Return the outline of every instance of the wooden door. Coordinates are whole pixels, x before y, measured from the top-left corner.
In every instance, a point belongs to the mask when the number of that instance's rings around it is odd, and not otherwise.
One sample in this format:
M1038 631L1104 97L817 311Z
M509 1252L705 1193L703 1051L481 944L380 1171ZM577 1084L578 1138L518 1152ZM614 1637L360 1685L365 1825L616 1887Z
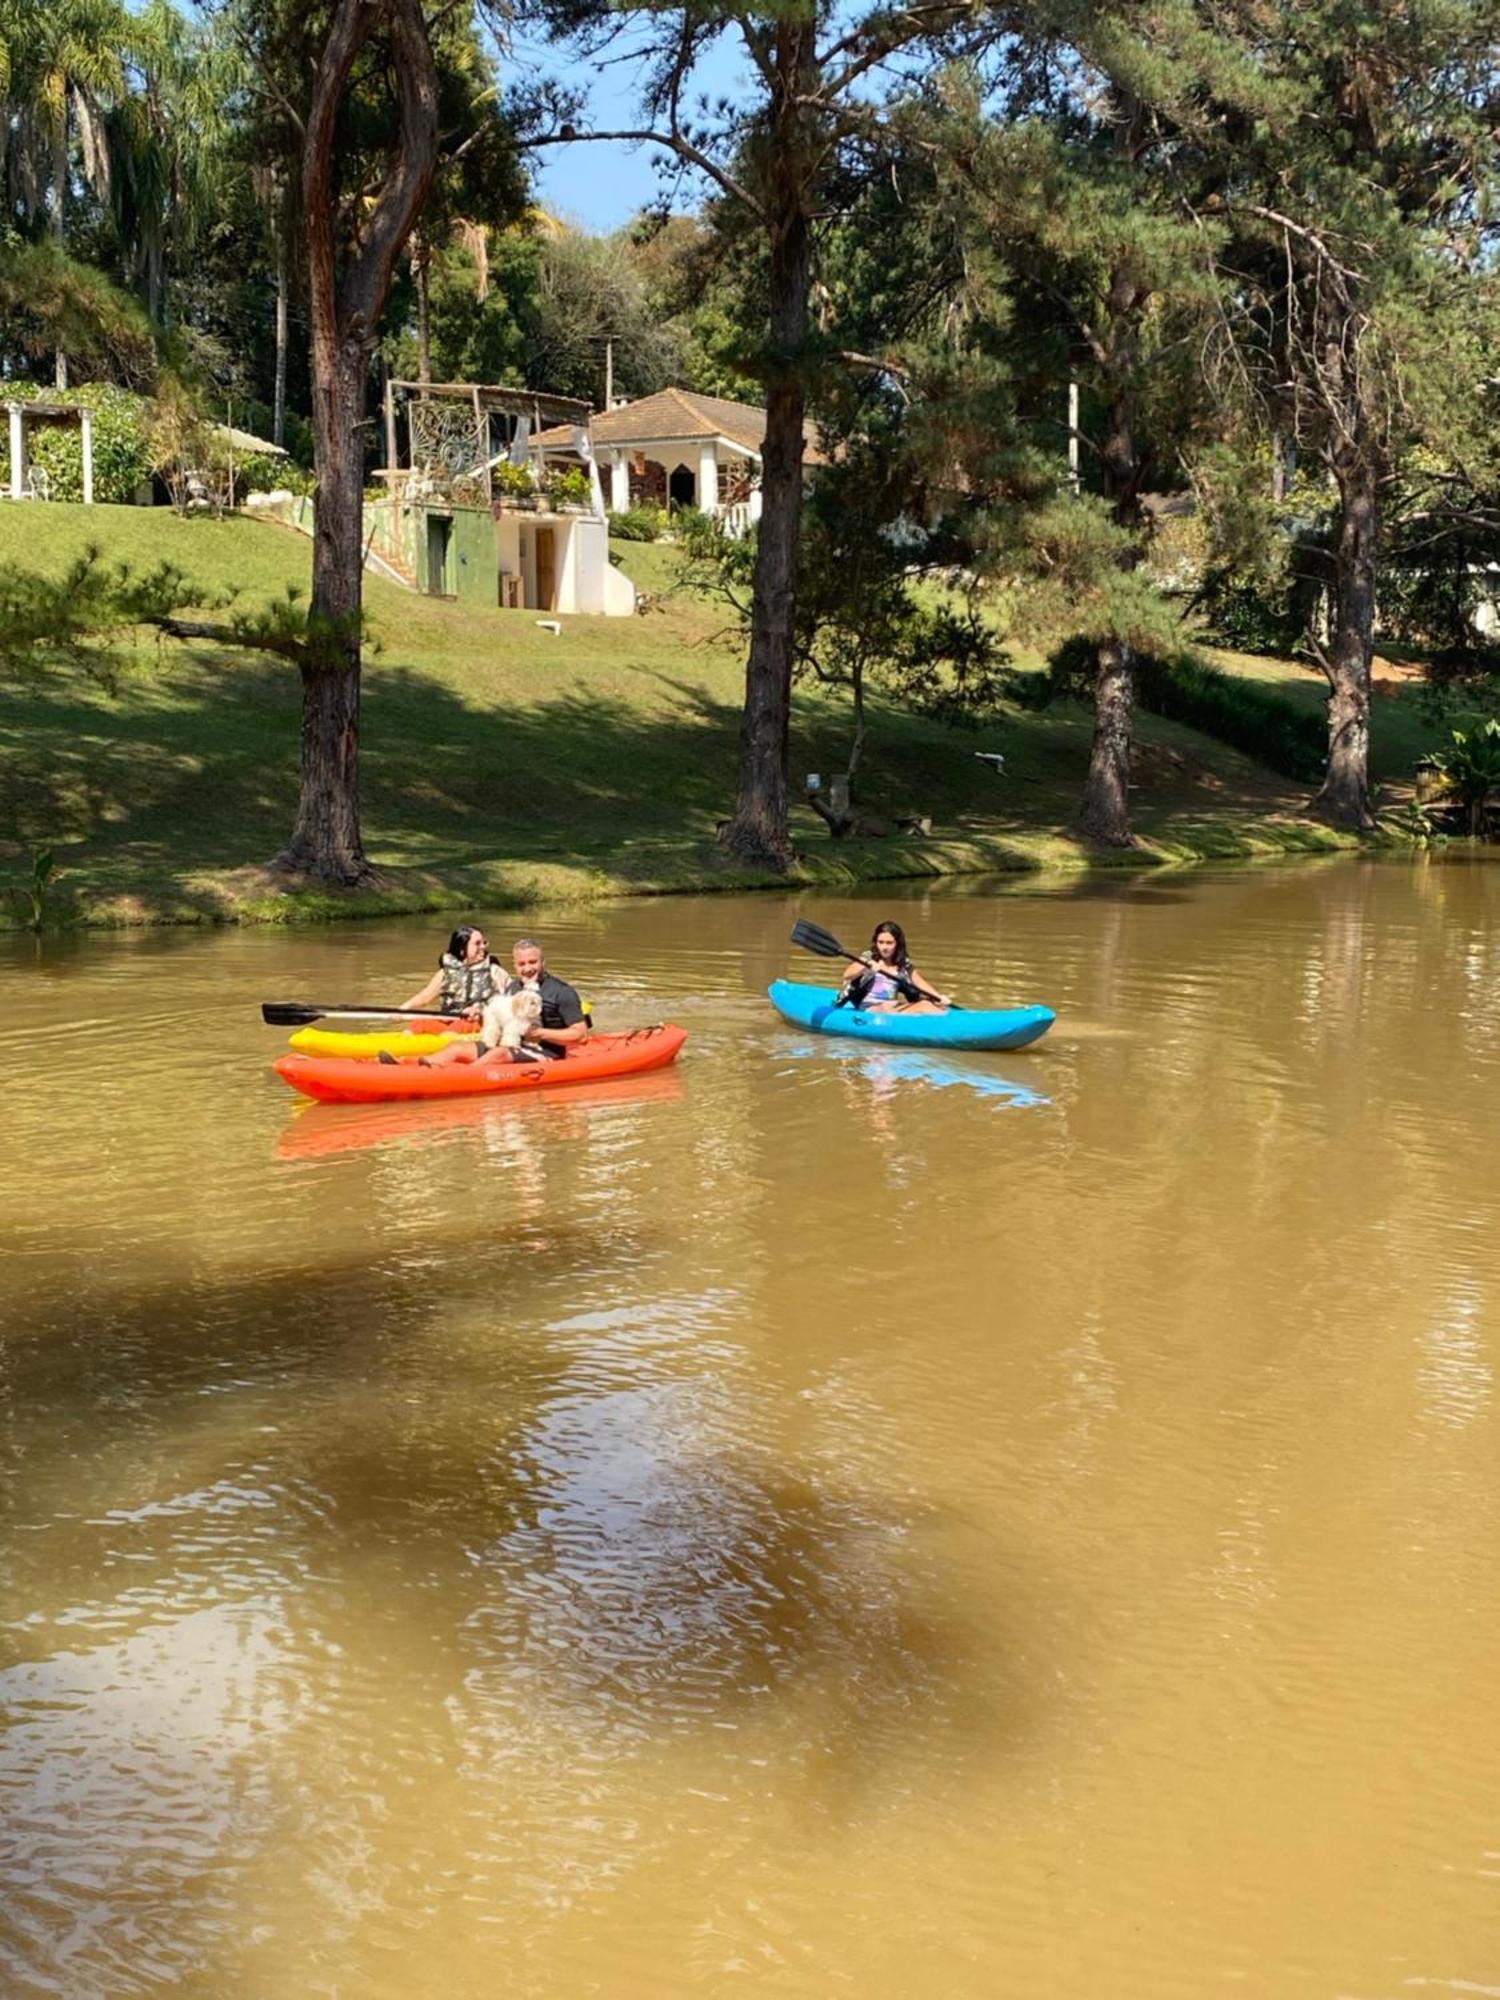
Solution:
M550 527L538 527L536 534L536 561L535 565L537 608L546 611L554 609L556 584L555 531Z
M451 594L448 575L450 542L452 530L451 518L430 513L427 517L427 589L430 594L442 596Z

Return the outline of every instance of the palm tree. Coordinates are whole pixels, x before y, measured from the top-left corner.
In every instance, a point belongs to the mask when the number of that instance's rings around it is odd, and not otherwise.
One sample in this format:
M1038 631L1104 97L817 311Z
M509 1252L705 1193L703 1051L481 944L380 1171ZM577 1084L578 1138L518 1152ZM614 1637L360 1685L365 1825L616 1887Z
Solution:
M7 50L9 129L14 124L8 160L18 204L30 220L46 209L50 232L59 252L66 252L68 204L73 183L73 142L77 136L82 180L103 198L109 196L111 160L104 123L108 109L126 90L123 52L128 36L128 18L117 0L6 0L0 31ZM67 387L67 355L60 348L55 359L58 387Z
M110 176L116 225L132 280L141 286L151 317L161 323L168 309L170 269L208 229L221 204L228 167L229 124L224 112L239 84L240 58L231 41L186 18L165 0L152 0L141 12L129 18L123 52L130 88L119 97L107 127L113 161Z

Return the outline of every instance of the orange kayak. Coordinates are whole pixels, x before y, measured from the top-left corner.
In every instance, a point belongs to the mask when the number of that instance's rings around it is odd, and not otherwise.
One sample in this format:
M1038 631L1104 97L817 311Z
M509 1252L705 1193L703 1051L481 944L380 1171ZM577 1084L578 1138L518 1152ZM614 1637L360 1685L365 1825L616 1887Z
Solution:
M497 1094L594 1082L661 1069L673 1062L686 1039L686 1031L665 1023L624 1034L595 1035L580 1049L561 1060L479 1068L468 1064L430 1068L411 1056L392 1063L346 1056L284 1055L272 1065L278 1075L301 1094L328 1103L385 1103L493 1096Z

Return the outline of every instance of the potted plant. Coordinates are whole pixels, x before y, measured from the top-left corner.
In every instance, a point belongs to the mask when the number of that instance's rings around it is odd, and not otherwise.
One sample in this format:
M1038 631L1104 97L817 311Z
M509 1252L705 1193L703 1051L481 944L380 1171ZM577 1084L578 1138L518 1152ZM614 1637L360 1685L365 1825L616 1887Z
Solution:
M511 507L534 507L537 499L536 482L530 466L501 459L492 469L492 489L497 499Z
M592 500L590 483L586 473L581 468L567 468L549 472L546 479L546 493L553 506L562 508L587 508Z

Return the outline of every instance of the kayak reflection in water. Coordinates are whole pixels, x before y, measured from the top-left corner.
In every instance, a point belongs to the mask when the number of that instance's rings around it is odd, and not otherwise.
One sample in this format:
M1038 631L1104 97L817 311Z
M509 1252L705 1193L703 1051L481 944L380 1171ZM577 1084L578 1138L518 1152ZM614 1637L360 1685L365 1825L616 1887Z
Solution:
M904 930L895 922L883 922L875 928L869 949L845 967L838 1004L849 1004L865 1012L898 1012L916 1014L940 1014L952 1005L951 997L938 992L917 970L909 957Z

